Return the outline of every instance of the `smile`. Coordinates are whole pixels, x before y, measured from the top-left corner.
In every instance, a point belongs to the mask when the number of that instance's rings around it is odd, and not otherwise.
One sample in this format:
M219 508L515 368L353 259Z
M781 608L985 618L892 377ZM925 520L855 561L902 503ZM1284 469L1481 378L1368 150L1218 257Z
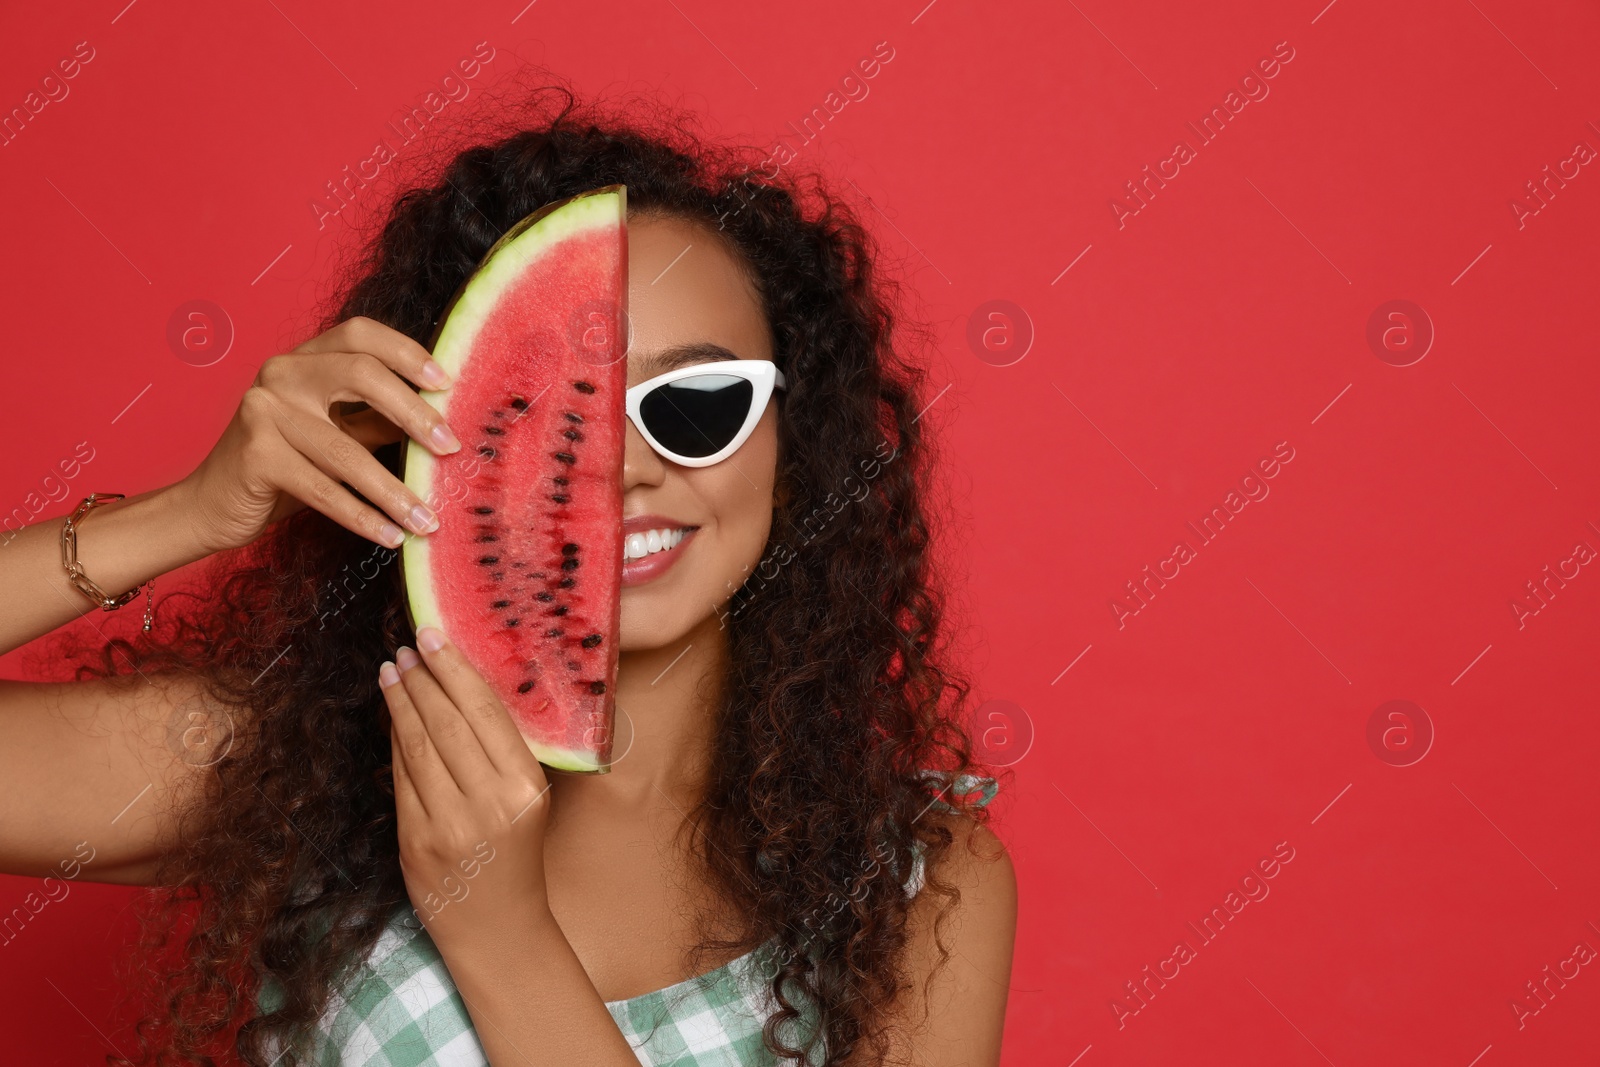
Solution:
M623 559L625 563L641 559L654 554L676 548L692 527L672 529L653 529L629 534L624 541Z

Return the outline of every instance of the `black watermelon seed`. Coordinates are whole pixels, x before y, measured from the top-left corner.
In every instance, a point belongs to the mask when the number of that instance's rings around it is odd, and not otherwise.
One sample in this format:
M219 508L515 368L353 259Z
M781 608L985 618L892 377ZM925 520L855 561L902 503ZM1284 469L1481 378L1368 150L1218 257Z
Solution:
M606 690L606 684L602 681L595 681L590 684L590 692L594 694L603 694Z
M520 623L520 618L515 617L506 619L505 625L508 627L517 627Z
M558 461L568 465L574 465L576 461L576 456L566 452L556 452L552 454Z
M569 577L567 577L558 582L558 587L563 588L570 588L576 585L575 579Z
M553 601L555 599L554 595L546 591L541 591L536 594L536 599L545 602Z
M603 639L601 635L597 634L591 634L583 639L581 643L585 649L593 648L601 643Z
M479 454L491 460L497 457L498 453L495 449L487 445L480 445L478 449Z
M564 413L565 418L572 422L580 424L584 422L583 418L576 413L568 411Z
M529 405L527 400L520 396L513 396L509 402L512 407L518 410L526 410Z
M491 565L499 562L499 556L483 556L476 561L481 565Z
M566 504L570 502L570 498L566 495L562 494L555 494L550 497L551 500L559 504Z
M485 506L478 506L473 509L474 513L482 515L486 515L493 514L495 510L491 507Z
M491 608L502 609L511 605L511 601L502 599L503 600L498 600L492 603Z
M579 550L579 546L574 543L567 543L562 546L561 552L565 556L569 556L576 555Z
M565 486L569 484L569 480L563 476L557 476L552 478L553 482L558 485Z
M557 628L552 628L546 631L545 636L548 638L558 638L564 634L564 630Z
M561 566L563 570L569 570L576 569L580 564L579 558L574 557L568 557L562 561Z
M586 394L592 394L596 391L593 385L585 381L575 381L572 386L580 392Z
M531 690L534 684L531 680L521 682L517 688L518 693L526 693Z
M494 426L485 426L483 428L484 432L494 435L502 435L506 432L502 428Z
M483 534L475 539L479 542L494 542L498 540L497 536L493 534Z
M574 442L583 440L583 435L577 431L569 429L562 434L567 439Z
M550 615L559 616L563 616L567 614L569 610L568 605L560 605L549 612Z

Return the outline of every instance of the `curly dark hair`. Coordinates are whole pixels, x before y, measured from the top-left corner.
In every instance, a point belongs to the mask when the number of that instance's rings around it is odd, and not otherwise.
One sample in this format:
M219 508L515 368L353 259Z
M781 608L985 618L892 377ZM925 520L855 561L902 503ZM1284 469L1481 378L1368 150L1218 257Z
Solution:
M766 1023L765 1042L776 1058L802 1059L820 1039L829 1066L853 1053L883 1063L893 1046L885 1009L905 987L908 901L903 885L917 841L926 852L926 891L942 899L941 921L960 895L938 872L964 818L982 824L990 813L921 772L986 774L963 725L970 685L944 664L952 644L930 558L930 447L923 435L924 371L895 350L898 288L874 271L877 250L857 216L815 177L775 173L755 149L717 145L693 131L694 118L646 102L617 113L559 86L524 92L489 118L513 130L453 153L431 181L400 194L328 303L323 326L366 315L426 344L445 306L505 229L544 204L610 183L626 184L630 212L692 220L726 241L755 281L790 388L780 401L778 478L783 490L764 560L724 609L730 665L716 717L714 763L707 792L690 816L698 861L742 924L737 937L703 937L695 956L749 950L775 937L781 949L769 979L780 1010ZM219 1056L265 1066L270 1048L306 1033L406 896L398 859L387 708L375 680L379 664L411 636L393 551L373 545L309 508L276 525L253 545L214 557L205 600L171 592L158 607L156 635L104 641L78 675L173 672L195 675L237 730L169 855L142 910L150 1002L137 1025L139 1060L108 1057L110 1063L214 1064ZM821 1025L785 1045L808 999ZM256 997L266 980L284 993L275 1010L264 1012ZM399 445L376 451L398 473Z

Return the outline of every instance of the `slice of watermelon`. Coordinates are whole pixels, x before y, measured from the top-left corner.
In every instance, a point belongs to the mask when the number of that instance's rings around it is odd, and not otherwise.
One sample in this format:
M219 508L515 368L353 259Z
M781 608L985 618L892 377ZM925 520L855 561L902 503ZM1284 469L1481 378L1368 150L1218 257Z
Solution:
M432 347L434 359L455 377L451 388L419 394L441 412L464 446L443 458L407 441L404 460L404 483L439 513L440 525L431 535L408 536L402 551L407 604L413 626L436 625L449 635L505 704L535 757L551 768L604 773L610 761L619 638L622 543L621 497L626 379L626 189L614 184L548 206L520 221L495 244L446 309Z

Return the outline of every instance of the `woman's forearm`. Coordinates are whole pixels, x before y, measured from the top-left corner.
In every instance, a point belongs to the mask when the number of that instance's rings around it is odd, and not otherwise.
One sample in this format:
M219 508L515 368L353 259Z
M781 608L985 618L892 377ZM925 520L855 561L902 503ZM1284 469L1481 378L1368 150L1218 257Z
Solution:
M86 575L111 597L208 555L196 534L187 483L181 482L93 508L77 523L77 557ZM72 585L62 564L60 538L64 515L31 524L18 531L0 534L0 655L16 649L91 611L100 611L97 605ZM143 595L121 609L143 614Z
M493 1067L637 1067L638 1062L557 922L547 909L533 909L509 923L479 923L470 935L459 929L450 946L438 945L471 1016L480 1041Z
M174 750L173 715L188 715L187 722L213 723L214 707L188 676L162 680L146 676L129 688L105 679L58 683L0 681L0 854L0 872L41 877L56 873L73 855L86 856L79 877L89 880L148 885L162 854L178 840L177 824L167 813L191 805L208 764ZM187 485L180 483L91 509L77 528L78 558L89 578L112 597L208 554L194 534ZM103 614L99 607L71 584L61 558L62 515L0 534L0 653L18 648L87 613ZM119 609L137 626L146 604L142 594ZM208 727L187 729L183 737L212 738Z

